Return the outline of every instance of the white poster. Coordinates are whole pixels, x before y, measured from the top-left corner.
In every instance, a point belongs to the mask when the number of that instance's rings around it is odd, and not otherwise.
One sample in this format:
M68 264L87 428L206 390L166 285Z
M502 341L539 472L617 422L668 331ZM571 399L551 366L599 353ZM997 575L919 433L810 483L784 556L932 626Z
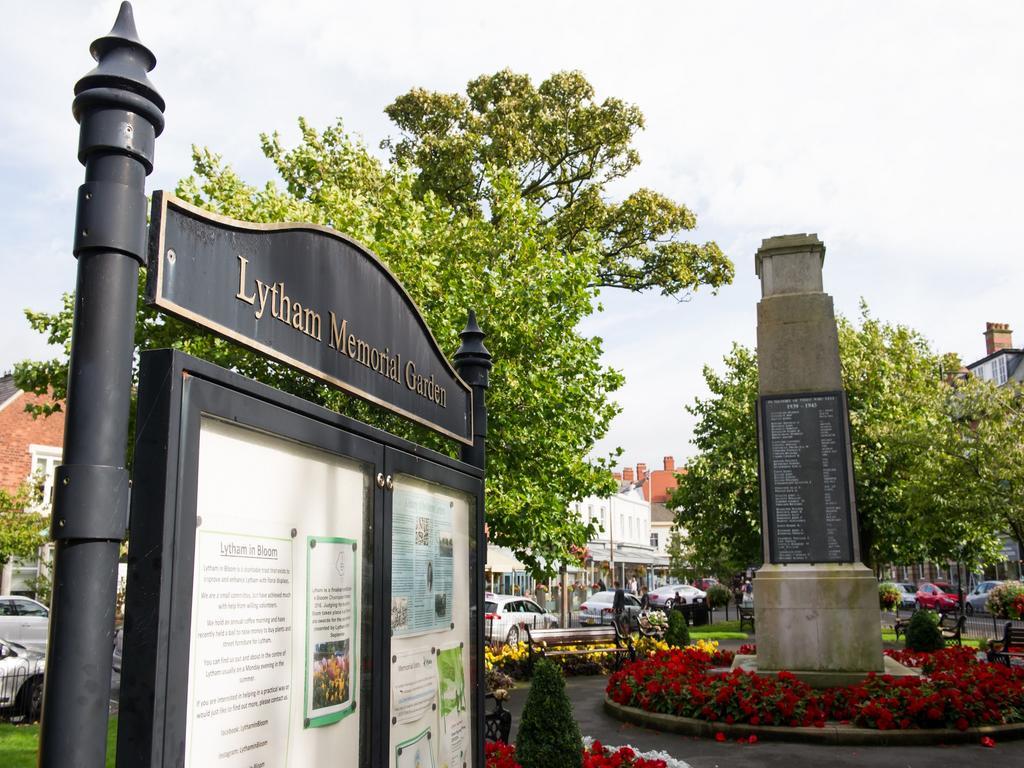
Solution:
M308 536L307 541L307 582L305 727L318 727L336 722L354 711L359 678L358 626L357 605L354 599L358 582L358 563L355 540L346 538Z
M397 724L414 723L436 708L438 684L434 651L433 647L394 655L391 674L392 696L392 716Z
M188 764L208 768L251 768L255 765L285 765L288 750L292 663L291 654L293 581L292 540L289 534L266 525L246 525L236 519L206 518L196 532L195 580L192 623L194 633L190 662L192 666L188 731L189 739Z

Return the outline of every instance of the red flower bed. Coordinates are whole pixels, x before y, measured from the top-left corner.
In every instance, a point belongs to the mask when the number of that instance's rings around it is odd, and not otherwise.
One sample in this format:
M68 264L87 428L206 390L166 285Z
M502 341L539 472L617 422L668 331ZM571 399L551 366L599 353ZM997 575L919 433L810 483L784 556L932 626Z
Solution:
M903 664L921 668L926 677L904 678L873 674L860 686L815 690L784 671L774 678L736 670L726 673L712 673L710 668L720 665L720 659L693 648L661 652L628 665L610 677L606 692L614 702L651 711L721 723L748 723L752 725L822 726L829 720L882 730L916 728L959 728L1024 721L1024 670L977 661L973 652L962 648L945 649L934 653L888 652Z
M595 740L589 749L582 749L582 768L666 768L666 761L641 758L629 747L621 747L613 752ZM485 742L485 768L521 768L515 757L515 747L501 742Z

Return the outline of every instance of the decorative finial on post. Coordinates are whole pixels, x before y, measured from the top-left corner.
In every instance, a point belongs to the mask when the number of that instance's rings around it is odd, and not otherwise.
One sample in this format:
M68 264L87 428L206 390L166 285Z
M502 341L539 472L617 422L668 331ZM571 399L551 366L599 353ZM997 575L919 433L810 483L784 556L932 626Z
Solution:
M157 59L138 37L130 3L124 2L111 32L93 42L90 50L98 65L76 84L72 112L80 127L78 158L85 167L85 183L79 187L73 249L78 262L65 424L63 463L56 471L51 535L55 543L52 598L39 759L41 768L103 765L105 761L116 587L120 544L126 534L129 479L126 462L139 266L144 263L147 241L145 179L153 168L155 137L164 130L164 101L147 77Z
M476 322L475 311L470 310L466 327L460 334L462 342L454 357L454 365L459 374L471 388L473 393L473 432L474 442L472 446L464 446L462 450L462 460L481 468L485 466L485 442L487 431L487 420L485 398L485 392L489 385L489 373L492 367L492 356L482 342L486 335Z

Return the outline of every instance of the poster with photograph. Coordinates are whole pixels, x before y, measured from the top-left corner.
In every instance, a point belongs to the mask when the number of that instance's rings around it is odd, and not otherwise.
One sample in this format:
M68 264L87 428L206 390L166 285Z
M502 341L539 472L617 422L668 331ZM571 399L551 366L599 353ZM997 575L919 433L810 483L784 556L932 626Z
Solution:
M450 629L452 613L453 537L452 530L452 501L413 489L395 488L393 500L392 529L392 586L391 623L393 635L407 635Z
M395 753L395 768L436 768L431 748L431 729L427 728L415 736L398 744Z
M308 536L307 541L306 650L306 680L304 722L306 728L324 726L339 721L355 710L359 677L357 640L358 634L358 614L356 596L358 561L355 541L347 538Z
M438 651L437 666L439 701L439 768L460 768L467 760L470 738L468 718L468 705L466 696L462 644Z
M438 681L433 647L397 654L393 658L391 675L392 695L392 716L398 724L411 723L415 722L434 709L437 701Z

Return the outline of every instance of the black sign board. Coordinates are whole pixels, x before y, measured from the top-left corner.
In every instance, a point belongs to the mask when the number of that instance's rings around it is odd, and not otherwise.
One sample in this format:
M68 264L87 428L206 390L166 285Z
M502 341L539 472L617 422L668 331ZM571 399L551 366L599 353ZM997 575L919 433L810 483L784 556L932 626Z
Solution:
M148 301L163 311L195 323L359 397L389 409L463 443L472 444L472 393L448 362L415 305L393 274L366 248L335 230L311 224L252 224L214 215L158 190L154 195L149 247Z
M810 563L853 562L858 558L854 538L854 512L845 397L842 391L820 393L762 397L759 402L762 484L767 520L768 559L773 563Z

